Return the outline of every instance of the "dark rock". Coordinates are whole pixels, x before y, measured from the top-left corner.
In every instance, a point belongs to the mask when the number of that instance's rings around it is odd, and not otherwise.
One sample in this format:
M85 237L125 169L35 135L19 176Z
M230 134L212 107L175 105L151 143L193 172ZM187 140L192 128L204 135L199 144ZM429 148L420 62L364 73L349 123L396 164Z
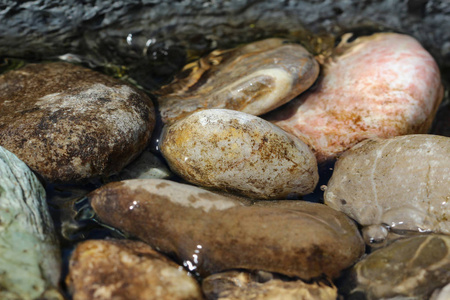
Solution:
M61 2L57 5L51 0L24 1L4 0L0 6L0 56L39 58L64 54L69 52L83 54L98 62L110 61L135 65L137 72L157 66L149 71L156 77L166 76L184 65L184 56L187 50L190 54L203 53L216 47L223 48L267 37L282 36L309 41L311 37L305 29L318 33L327 32L335 36L362 26L382 30L393 30L414 36L431 52L443 68L450 68L450 53L448 45L450 38L450 2L438 0L420 0L398 1L382 0L320 1L314 0L292 1L237 0L215 1L191 0L186 1L170 0L143 0L121 1L100 0L81 3L71 1Z
M48 64L32 64L20 69L3 74L0 78L0 144L15 154L46 179L53 182L66 182L80 180L97 176L107 176L119 171L142 151L149 139L154 126L155 119L153 105L150 99L143 93L121 81L78 66L66 63L52 63Z

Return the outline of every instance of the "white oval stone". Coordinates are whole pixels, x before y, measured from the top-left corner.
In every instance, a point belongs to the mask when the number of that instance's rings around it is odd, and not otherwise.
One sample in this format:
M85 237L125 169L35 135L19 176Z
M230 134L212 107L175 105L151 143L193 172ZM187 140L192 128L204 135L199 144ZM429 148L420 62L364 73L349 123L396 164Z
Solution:
M303 142L272 124L256 116L236 111L221 109L213 109L197 112L179 121L166 129L161 140L161 150L172 170L186 180L198 185L238 193L247 197L263 199L282 199L287 197L291 194L303 195L312 192L318 181L318 173L316 160L311 150Z

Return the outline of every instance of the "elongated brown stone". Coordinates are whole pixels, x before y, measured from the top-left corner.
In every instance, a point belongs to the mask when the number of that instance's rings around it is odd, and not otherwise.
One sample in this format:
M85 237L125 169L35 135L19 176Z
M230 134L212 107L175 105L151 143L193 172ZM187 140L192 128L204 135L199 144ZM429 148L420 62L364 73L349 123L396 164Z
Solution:
M308 279L324 274L331 277L337 277L341 270L349 266L363 254L364 244L354 223L343 214L324 205L300 201L260 201L253 205L248 205L233 199L206 191L196 187L164 180L149 179L145 180L131 180L107 184L89 195L90 203L101 221L139 238L158 250L176 257L187 267L203 276L232 268L257 269Z
M225 50L216 50L207 56L186 66L173 82L156 92L159 96L158 100L163 122L171 123L199 110L215 108L223 108L237 110L256 115L260 115L284 104L311 86L317 78L319 71L319 66L312 55L304 48L298 44L289 43L281 39L272 38L252 43L235 49Z

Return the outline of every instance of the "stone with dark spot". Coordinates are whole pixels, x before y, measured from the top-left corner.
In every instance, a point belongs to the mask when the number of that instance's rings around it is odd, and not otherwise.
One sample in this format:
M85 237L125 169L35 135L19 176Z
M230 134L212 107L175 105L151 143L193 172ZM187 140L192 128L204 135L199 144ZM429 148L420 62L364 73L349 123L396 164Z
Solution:
M341 270L352 265L364 252L364 243L354 223L343 214L322 204L288 200L282 201L259 201L253 204L203 190L197 187L165 180L145 179L110 183L92 192L88 197L91 205L100 221L135 236L159 251L169 254L189 269L203 276L234 268L239 269L262 270L308 279L324 275L337 278Z
M289 43L282 39L272 38L248 44L235 49L223 50L217 50L195 62L188 64L173 81L156 92L159 96L158 100L162 118L165 123L172 123L196 111L214 108L223 108L241 111L255 115L260 115L284 104L310 87L316 79L319 73L319 65L311 54L299 44Z
M66 280L74 300L82 300L86 299L105 300L113 299L118 300L132 299L136 300L159 299L190 300L203 299L201 289L196 281L186 270L142 242L137 241L108 239L109 240L89 240L78 244L70 260L70 272Z
M0 75L0 145L14 153L35 171L51 182L63 182L76 181L97 176L106 176L117 172L137 156L146 145L153 130L155 118L153 104L145 94L121 81L81 67L66 63L49 63L45 64L31 64L17 70Z
M188 181L198 185L237 193L241 195L257 199L284 199L290 195L304 195L313 191L318 181L318 170L315 157L307 145L300 140L261 118L241 112L223 109L210 109L196 112L168 127L161 138L161 150L172 170Z
M341 291L348 297L346 299L366 299L370 300L381 299L429 299L434 290L445 286L450 280L450 236L430 234L417 236L399 240L370 254L350 269L350 275L345 278Z

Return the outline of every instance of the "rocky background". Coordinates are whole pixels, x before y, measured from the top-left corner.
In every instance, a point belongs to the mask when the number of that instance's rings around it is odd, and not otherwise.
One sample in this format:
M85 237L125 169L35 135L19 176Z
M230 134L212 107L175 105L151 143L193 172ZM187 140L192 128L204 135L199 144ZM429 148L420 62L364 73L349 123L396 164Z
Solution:
M308 31L318 34L337 36L344 32L356 29L363 34L365 29L391 30L414 35L435 58L445 74L450 67L450 32L445 24L450 24L450 2L443 0L352 0L345 1L319 0L290 1L286 0L267 1L257 0L132 0L128 1L88 0L80 2L68 0L56 5L50 0L17 1L3 0L0 6L0 56L39 59L71 53L83 54L97 64L105 62L130 65L136 73L153 66L151 76L163 77L185 64L186 55L194 57L216 47L226 47L270 36L296 37L302 40L308 39Z

